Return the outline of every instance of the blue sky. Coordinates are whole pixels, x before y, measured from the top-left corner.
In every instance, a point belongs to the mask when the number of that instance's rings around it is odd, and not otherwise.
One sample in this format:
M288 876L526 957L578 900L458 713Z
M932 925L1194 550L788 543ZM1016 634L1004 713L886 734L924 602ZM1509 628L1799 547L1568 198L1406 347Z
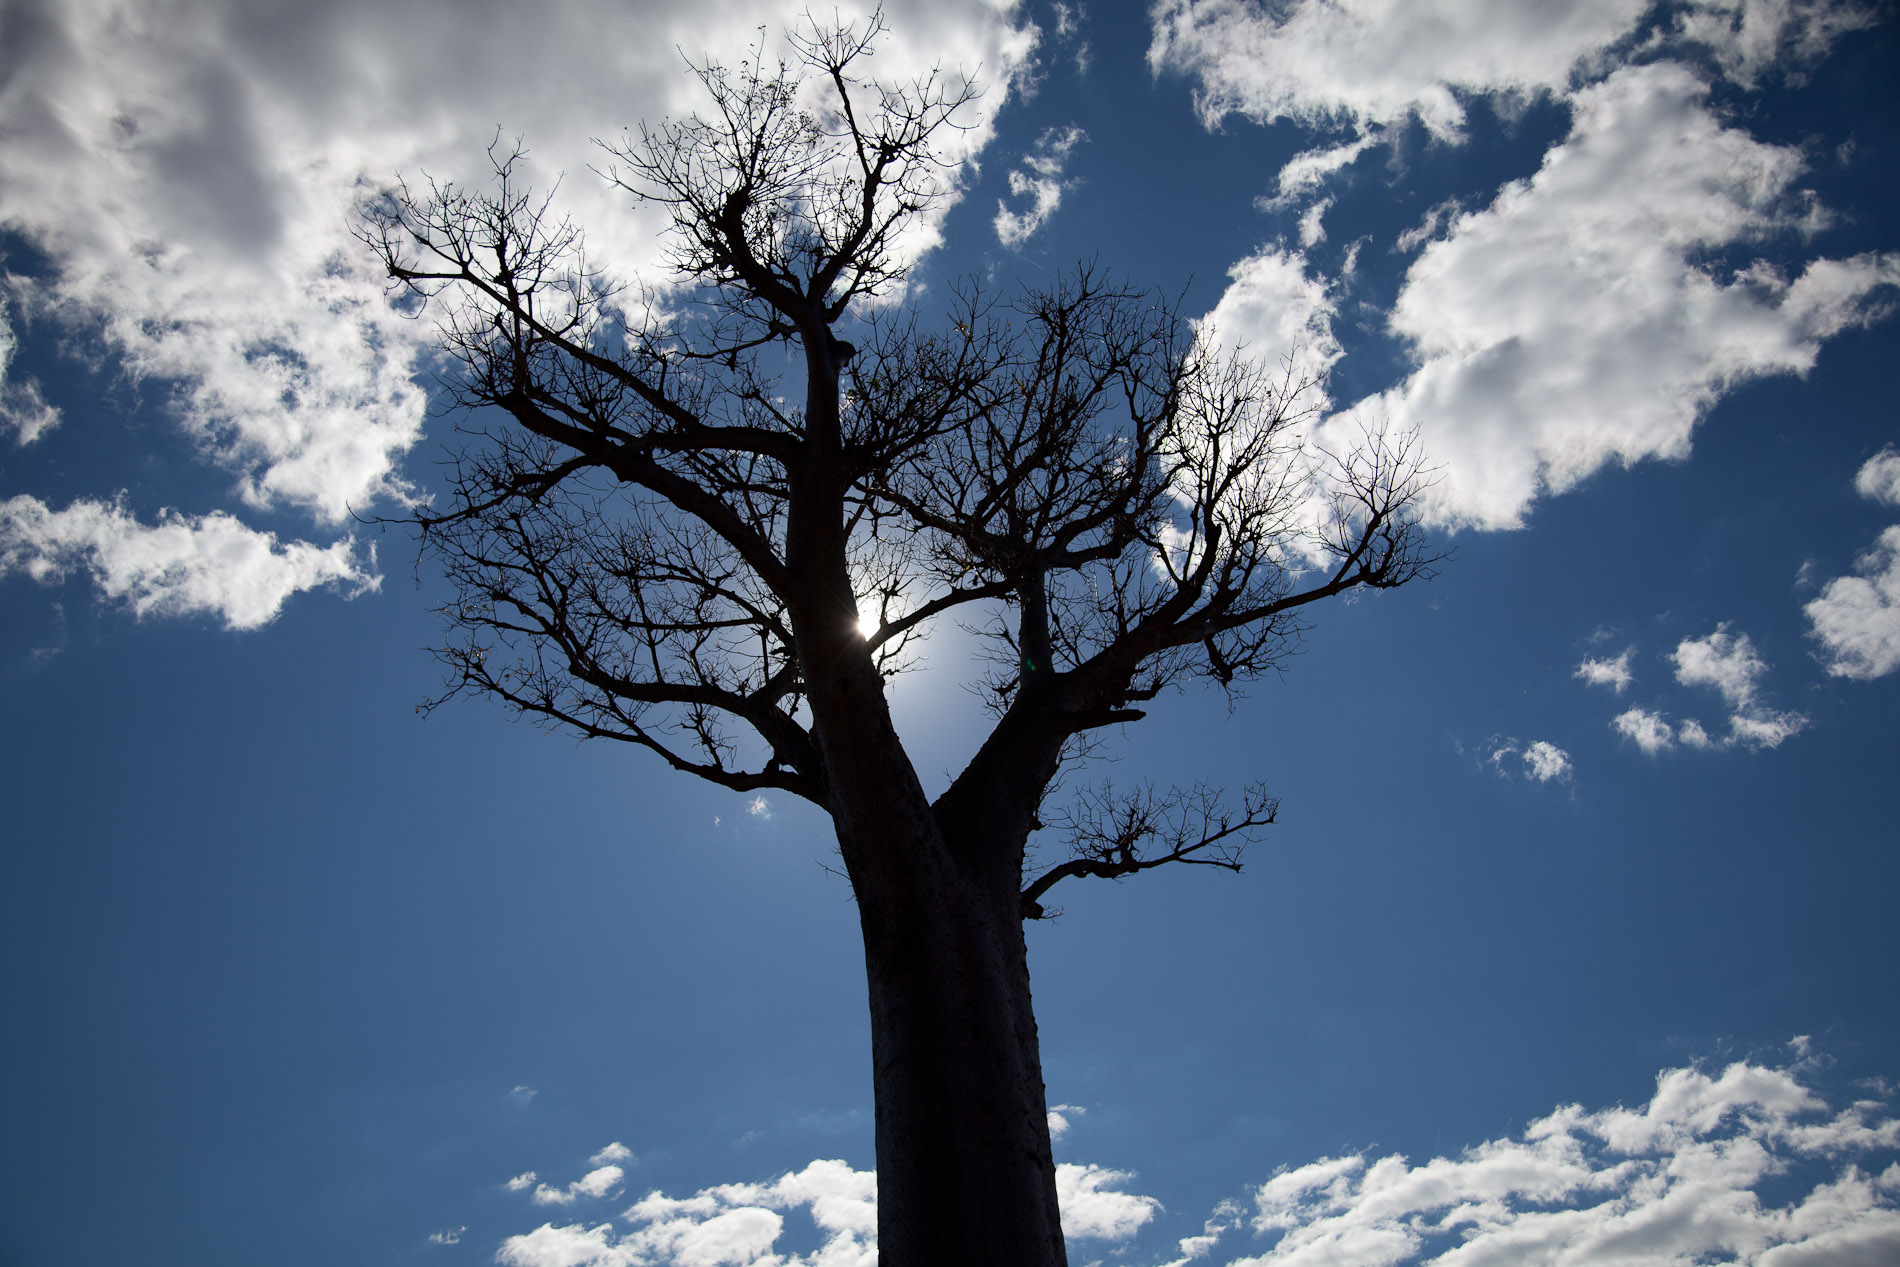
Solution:
M1893 778L1900 732L1900 428L1889 377L1900 355L1898 24L1890 7L1786 0L1273 4L1023 5L891 3L879 71L960 65L986 86L911 286L923 310L969 273L1012 286L1088 258L1182 298L1205 334L1327 374L1323 438L1382 421L1415 426L1441 474L1428 513L1454 555L1435 581L1322 612L1302 654L1240 702L1187 691L1111 744L1114 776L1271 786L1283 811L1239 878L1192 868L1075 890L1029 940L1074 1263L1887 1262L1900 1255L1900 1053ZM871 1101L861 953L825 825L803 806L737 796L462 702L423 718L441 587L405 536L355 521L428 496L450 419L429 415L425 330L394 316L351 229L353 200L397 173L473 176L496 129L516 135L616 269L651 269L656 228L589 173L589 138L695 105L677 50L733 59L796 6L466 5L11 3L0 6L0 687L5 703L6 884L0 886L0 1264L860 1263L870 1248ZM957 769L983 719L960 686L971 647L946 627L892 698L927 782Z

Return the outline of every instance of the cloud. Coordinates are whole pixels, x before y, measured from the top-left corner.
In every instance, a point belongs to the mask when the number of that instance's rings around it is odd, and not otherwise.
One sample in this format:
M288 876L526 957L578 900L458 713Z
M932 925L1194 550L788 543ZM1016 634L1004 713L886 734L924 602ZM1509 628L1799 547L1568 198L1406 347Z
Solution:
M633 1153L622 1143L615 1141L604 1147L590 1157L590 1164L601 1165L617 1162L632 1162L636 1160Z
M1633 707L1613 718L1611 725L1614 730L1635 742L1644 753L1653 754L1665 750L1674 744L1676 737L1674 731L1661 715L1638 707Z
M530 1198L538 1205L571 1205L581 1198L599 1198L607 1195L619 1186L625 1174L621 1166L609 1164L597 1167L563 1188L553 1188L546 1184L536 1184ZM509 1188L514 1191L514 1181L510 1181Z
M1349 1154L1282 1171L1254 1190L1253 1232L1276 1239L1264 1253L1233 1260L1233 1267L1395 1267L1399 1264L1481 1267L1533 1262L1565 1267L1614 1262L1740 1261L1760 1264L1885 1262L1900 1252L1900 1164L1862 1169L1861 1162L1900 1146L1900 1123L1871 1100L1834 1112L1801 1080L1807 1069L1737 1062L1715 1075L1690 1067L1664 1071L1647 1106L1589 1111L1571 1104L1529 1124L1519 1138L1494 1140L1413 1166L1406 1157ZM1769 1182L1791 1195L1783 1207L1763 1199ZM1789 1187L1791 1174L1819 1172L1820 1182Z
M22 495L0 502L0 576L21 572L45 584L57 583L76 570L89 574L101 594L130 608L137 617L214 614L230 629L254 629L273 620L291 595L320 587L353 596L378 587L373 555L359 558L353 537L321 547L302 541L280 544L275 535L250 528L223 511L192 517L167 509L151 524L140 523L122 501L78 500L57 512L35 498Z
M1515 0L1471 0L1456 4L1392 4L1382 0L1344 0L1266 5L1237 0L1160 0L1152 10L1153 36L1148 56L1152 69L1185 71L1196 79L1195 105L1210 128L1234 112L1262 123L1288 118L1309 124L1392 124L1414 116L1441 139L1459 136L1465 120L1460 93L1561 91L1578 61L1629 32L1647 7L1646 0L1603 0L1590 4L1525 4Z
M1870 7L1836 0L1702 0L1677 17L1676 30L1683 38L1708 47L1726 76L1751 87L1765 71L1779 64L1799 67L1816 62L1839 35L1875 24L1877 16Z
M1160 1210L1160 1203L1155 1198L1112 1190L1134 1177L1131 1173L1095 1166L1062 1163L1056 1166L1056 1182L1064 1235L1072 1239L1092 1238L1124 1240L1133 1236Z
M856 1170L840 1160L817 1160L767 1183L721 1184L678 1199L653 1191L621 1213L622 1228L608 1222L592 1226L544 1224L530 1232L507 1238L495 1259L505 1267L631 1267L635 1264L674 1264L678 1267L752 1267L871 1267L876 1253L876 1173ZM1065 1236L1126 1241L1150 1221L1161 1206L1152 1198L1116 1190L1132 1176L1097 1166L1063 1164L1056 1169ZM823 1240L808 1256L775 1250L788 1214L802 1211Z
M1488 762L1499 774L1508 776L1521 764L1522 777L1540 783L1569 779L1573 767L1568 753L1547 741L1539 740L1520 746L1513 738L1493 749Z
M496 129L527 140L535 180L558 188L557 207L587 226L597 262L623 276L658 261L660 212L638 207L591 175L592 138L698 105L678 50L738 61L762 24L777 37L801 12L776 0L731 0L712 20L694 8L584 0L543 11L495 0L471 0L447 12L438 0L352 0L260 10L239 0L184 0L160 7L75 5L32 0L8 8L8 78L0 99L0 219L48 261L34 280L12 278L13 297L41 323L105 357L167 405L198 452L234 477L235 508L290 508L327 527L372 504L412 498L399 465L422 436L425 393L412 379L433 331L391 308L376 266L353 236L358 201L400 173L481 182ZM903 6L877 56L878 73L900 79L938 66L984 70L989 92L946 139L947 179L990 141L992 119L1034 44L1034 32L986 0ZM0 410L18 440L42 433L53 420L29 384L8 389ZM561 66L561 91L518 71L526 64ZM927 250L937 231L926 224L906 245ZM870 6L847 2L839 15L862 20Z
M1856 575L1831 579L1804 609L1811 625L1811 636L1820 642L1829 674L1863 681L1883 676L1900 667L1900 524L1886 529L1867 552L1856 559Z
M1431 509L1443 524L1515 528L1538 496L1565 491L1607 465L1686 456L1697 423L1723 393L1754 377L1810 369L1823 338L1883 315L1879 294L1900 280L1900 255L1813 260L1792 279L1760 262L1725 277L1708 260L1721 251L1803 226L1817 213L1795 184L1804 163L1796 150L1765 144L1719 121L1707 106L1708 87L1684 65L1659 62L1622 69L1574 95L1572 129L1529 180L1508 184L1485 209L1451 216L1444 236L1426 246L1407 271L1388 324L1407 344L1417 366L1405 381L1348 411L1365 418L1418 421L1429 455L1444 466Z
M1320 383L1344 353L1331 327L1339 311L1326 278L1308 275L1304 254L1270 246L1228 268L1229 285L1215 307L1196 324L1198 339L1245 352L1256 363L1269 367L1289 366L1294 380ZM1316 395L1305 403L1323 405L1325 397Z
M1022 213L1012 212L1004 201L999 200L993 226L1000 242L1007 247L1016 248L1042 228L1058 208L1064 193L1076 183L1062 178L1073 149L1087 137L1081 128L1072 126L1045 129L1019 167L1009 173L1009 185L1012 196L1031 199L1030 207Z
M1070 1128L1069 1115L1079 1116L1087 1112L1084 1106L1061 1104L1050 1107L1047 1113L1048 1128L1052 1139L1060 1139Z
M775 817L775 811L769 800L762 795L756 795L747 801L745 807L748 814L759 819L769 821Z
M1633 682L1633 675L1630 665L1634 652L1634 646L1625 648L1617 657L1607 659L1587 658L1577 666L1574 676L1590 684L1609 686L1619 695Z
M1589 1267L1605 1263L1746 1262L1761 1267L1886 1263L1900 1255L1900 1123L1883 1100L1866 1098L1835 1108L1810 1082L1819 1065L1799 1038L1788 1064L1737 1061L1717 1070L1689 1066L1661 1071L1647 1103L1590 1110L1571 1103L1529 1123L1521 1133L1414 1164L1406 1156L1351 1153L1281 1169L1249 1190L1246 1204L1221 1201L1198 1234L1181 1238L1172 1267L1205 1260L1237 1234L1251 1233L1256 1243L1218 1260L1239 1267L1508 1267L1523 1263ZM611 1223L542 1226L504 1241L495 1259L505 1267L834 1267L875 1262L876 1176L838 1161L816 1161L767 1183L718 1185L680 1199L650 1192ZM1116 1190L1130 1175L1096 1165L1060 1165L1057 1178L1066 1236L1131 1241L1161 1210L1155 1199ZM807 1212L820 1241L807 1255L777 1251L788 1213Z
M1758 685L1768 667L1746 634L1731 634L1726 622L1704 637L1683 639L1670 657L1675 666L1675 680L1682 685L1716 689L1730 709L1729 730L1720 740L1712 736L1698 719L1685 719L1673 725L1660 713L1637 706L1612 718L1611 727L1651 756L1679 745L1699 749L1720 749L1738 746L1756 749L1775 748L1807 727L1809 719L1801 713L1774 709L1761 702Z
M0 430L13 432L16 444L23 446L31 444L61 421L61 412L44 400L40 384L32 379L10 381L9 372L18 344L5 310L4 304L0 302Z
M1860 495L1889 506L1900 506L1900 450L1889 444L1862 465L1856 476L1855 486Z
M540 1094L538 1090L523 1084L514 1086L509 1093L510 1098L514 1100L516 1104L524 1107Z
M462 1236L467 1230L466 1224L456 1228L439 1231L430 1234L427 1241L432 1244L451 1245L460 1243Z
M509 1191L521 1191L529 1189L535 1182L537 1176L535 1171L530 1170L520 1173L506 1181L504 1187Z

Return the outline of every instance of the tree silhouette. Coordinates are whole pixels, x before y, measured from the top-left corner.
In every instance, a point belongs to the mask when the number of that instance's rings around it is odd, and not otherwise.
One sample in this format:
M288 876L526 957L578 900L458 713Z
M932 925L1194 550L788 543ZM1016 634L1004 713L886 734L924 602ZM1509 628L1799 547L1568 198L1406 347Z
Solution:
M455 585L442 655L455 693L487 694L548 723L651 750L673 767L740 792L794 793L829 813L862 926L873 1032L880 1260L893 1267L1065 1261L1023 931L1058 882L1182 863L1239 868L1239 847L1276 809L1257 787L1228 809L1214 789L1086 788L1067 806L1044 806L1060 770L1170 686L1203 675L1232 691L1283 660L1308 604L1359 589L1395 587L1430 571L1413 508L1420 480L1410 445L1373 435L1355 452L1319 462L1297 436L1312 385L1198 343L1172 305L1083 265L1054 286L1002 296L968 283L935 324L892 302L947 173L934 147L974 93L941 73L896 85L861 76L882 23L812 27L796 38L793 64L692 65L712 101L705 115L646 127L609 151L606 179L671 213L672 290L634 291L591 267L581 232L521 185L518 153L497 149L492 187L398 186L368 208L365 236L410 304L440 322L448 399L471 412L444 509L418 516L424 547ZM977 678L995 723L965 770L934 800L926 794L887 709L886 685L934 621L962 618L989 649ZM1064 861L1037 870L1030 840L1046 824L1068 847Z

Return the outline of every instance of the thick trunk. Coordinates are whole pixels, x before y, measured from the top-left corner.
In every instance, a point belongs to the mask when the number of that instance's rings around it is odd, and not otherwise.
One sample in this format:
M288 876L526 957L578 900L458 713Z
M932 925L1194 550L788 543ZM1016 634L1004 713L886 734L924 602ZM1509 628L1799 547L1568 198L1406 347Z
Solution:
M939 847L908 872L901 892L857 893L865 944L872 1026L879 1209L879 1251L881 1267L1061 1266L1066 1263L1022 926L1013 883L997 894L979 891Z

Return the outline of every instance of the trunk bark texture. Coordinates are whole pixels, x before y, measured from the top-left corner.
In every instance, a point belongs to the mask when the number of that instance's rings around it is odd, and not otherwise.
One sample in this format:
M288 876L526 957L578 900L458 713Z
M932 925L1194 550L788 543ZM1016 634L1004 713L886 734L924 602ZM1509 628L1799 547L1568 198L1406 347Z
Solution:
M881 876L877 891L858 886L872 1026L879 1203L879 1252L881 1267L1062 1267L1066 1264L1016 877L1004 886L972 875L934 833Z

